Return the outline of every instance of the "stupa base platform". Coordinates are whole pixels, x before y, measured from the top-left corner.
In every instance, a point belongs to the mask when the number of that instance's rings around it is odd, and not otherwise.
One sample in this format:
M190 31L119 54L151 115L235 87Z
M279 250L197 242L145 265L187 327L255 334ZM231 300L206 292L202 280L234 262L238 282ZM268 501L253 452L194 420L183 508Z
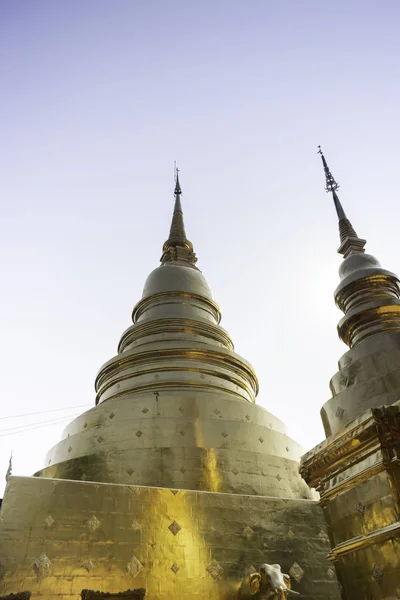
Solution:
M1 509L0 544L1 569L0 594L15 594L22 591L32 591L31 599L42 598L49 600L79 600L83 590L97 590L114 594L145 587L147 600L191 600L195 599L226 600L250 597L248 589L248 575L264 563L277 563L291 575L293 589L301 593L301 598L311 600L338 600L340 596L333 565L326 559L330 549L322 512L316 501L194 491L30 477L10 477Z

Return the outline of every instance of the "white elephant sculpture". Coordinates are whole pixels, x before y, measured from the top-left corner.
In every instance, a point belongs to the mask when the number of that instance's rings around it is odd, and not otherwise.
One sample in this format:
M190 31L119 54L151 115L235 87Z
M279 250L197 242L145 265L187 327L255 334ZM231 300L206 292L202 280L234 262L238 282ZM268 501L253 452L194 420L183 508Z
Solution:
M254 595L258 593L259 600L286 600L288 595L299 595L299 593L291 590L291 583L289 575L282 573L280 565L276 564L272 565L266 564L260 566L259 572L253 573L249 576L250 595Z

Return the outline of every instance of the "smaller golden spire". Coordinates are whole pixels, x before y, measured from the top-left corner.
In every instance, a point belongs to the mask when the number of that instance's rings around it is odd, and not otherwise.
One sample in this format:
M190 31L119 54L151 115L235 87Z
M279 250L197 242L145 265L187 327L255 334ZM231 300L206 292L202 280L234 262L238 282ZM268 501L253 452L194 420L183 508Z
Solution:
M196 256L194 252L192 243L187 239L185 230L182 207L180 197L182 193L179 178L179 169L175 167L175 191L174 189L175 203L170 230L169 237L163 246L163 253L161 259L162 264L178 261L183 261L193 265L197 260Z
M334 203L338 218L339 223L340 245L338 252L346 258L350 255L356 253L365 253L364 247L366 243L366 240L359 238L350 221L347 217L337 194L337 191L340 186L339 184L334 178L328 166L320 145L318 147L318 152L321 156L326 179L326 185L325 189L327 193L331 192L333 197Z
M7 483L12 474L12 450L11 452L10 458L9 460L9 464L5 478Z

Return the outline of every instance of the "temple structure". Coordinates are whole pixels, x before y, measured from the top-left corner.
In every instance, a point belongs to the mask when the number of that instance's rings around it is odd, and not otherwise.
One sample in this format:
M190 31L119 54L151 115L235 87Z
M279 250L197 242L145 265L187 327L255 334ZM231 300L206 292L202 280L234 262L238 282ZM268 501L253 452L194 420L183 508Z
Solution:
M23 591L47 600L109 597L146 598L152 600L221 599L250 598L249 578L265 563L277 565L290 575L293 589L309 600L338 600L339 592L334 570L326 557L330 549L323 516L313 493L298 472L301 449L286 433L284 423L254 402L258 392L257 378L251 365L236 353L230 336L220 325L221 312L202 273L197 267L193 245L186 236L181 204L181 187L176 177L175 204L169 237L164 245L160 265L147 278L142 297L133 310L132 324L121 336L117 355L102 366L96 379L96 405L67 426L61 441L49 451L45 466L33 477L9 477L1 512L0 535L0 598ZM384 271L380 289L391 293L398 281ZM343 325L344 336L362 335L365 330ZM252 577L251 584L263 582L268 570L261 570L261 575ZM334 432L337 423L327 407L327 418ZM347 308L351 301L344 290L340 297ZM344 400L340 402L352 419L353 413ZM377 268L371 257L365 268ZM264 598L260 590L253 598Z
M400 500L400 290L398 277L380 266L378 260L364 251L366 241L359 238L344 211L337 194L338 186L320 149L326 180L326 190L332 194L339 222L340 242L339 252L344 258L339 271L340 283L335 292L335 302L344 314L338 326L339 337L350 347L339 361L339 370L330 381L332 397L322 408L321 414L327 440L302 457L301 473L309 485L318 489L332 547L330 559L334 562L342 589L342 598L349 600L368 600L395 599L400 597L400 524L399 520Z

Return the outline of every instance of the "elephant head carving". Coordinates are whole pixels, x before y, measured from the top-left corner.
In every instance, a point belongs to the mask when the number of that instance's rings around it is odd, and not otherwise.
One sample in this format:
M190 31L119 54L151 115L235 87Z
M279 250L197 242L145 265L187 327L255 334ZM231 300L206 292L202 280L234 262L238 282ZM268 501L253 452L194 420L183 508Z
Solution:
M259 600L286 600L289 595L299 595L298 592L291 590L291 583L289 575L282 573L280 565L276 564L272 565L264 564L260 567L259 572L253 573L249 576L250 595L254 595L258 593Z

